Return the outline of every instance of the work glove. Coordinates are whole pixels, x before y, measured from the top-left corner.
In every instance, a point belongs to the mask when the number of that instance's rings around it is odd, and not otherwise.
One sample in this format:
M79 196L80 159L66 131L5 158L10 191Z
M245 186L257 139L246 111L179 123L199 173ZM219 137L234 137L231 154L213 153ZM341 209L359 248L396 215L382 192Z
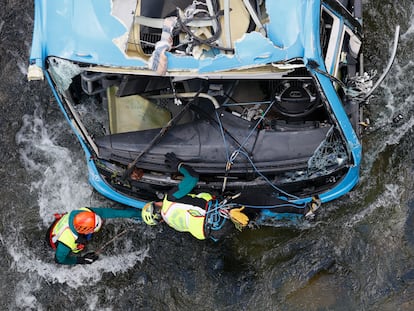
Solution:
M166 154L165 155L165 162L168 167L173 170L178 171L181 160L176 157L175 153L168 153Z
M81 257L77 257L77 264L90 264L97 260L99 257L96 253L92 252L90 252Z
M235 227L239 230L241 230L246 227L249 221L249 219L247 215L242 212L243 211L245 207L243 206L240 208L235 208L230 210L229 212L230 220L234 223Z

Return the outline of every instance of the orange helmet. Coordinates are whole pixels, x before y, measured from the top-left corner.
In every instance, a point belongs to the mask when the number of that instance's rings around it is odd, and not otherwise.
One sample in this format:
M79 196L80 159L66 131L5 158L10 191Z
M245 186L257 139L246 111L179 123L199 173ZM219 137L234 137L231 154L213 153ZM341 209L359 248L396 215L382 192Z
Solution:
M74 227L77 232L81 234L88 234L96 232L98 232L102 225L102 220L100 216L92 212L88 211L83 211L75 215L73 222L74 226Z

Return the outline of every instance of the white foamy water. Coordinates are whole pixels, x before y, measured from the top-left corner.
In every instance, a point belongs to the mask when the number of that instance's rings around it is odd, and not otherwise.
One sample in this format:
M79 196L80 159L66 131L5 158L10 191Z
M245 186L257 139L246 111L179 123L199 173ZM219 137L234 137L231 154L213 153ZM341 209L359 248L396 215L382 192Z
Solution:
M400 36L396 59L387 77L383 82L379 90L374 93L374 97L371 100L368 108L371 114L372 129L374 133L369 135L370 138L368 144L364 146L364 159L363 178L369 176L373 164L380 155L388 146L397 145L414 126L414 97L411 93L412 88L412 73L414 70L414 61L403 59L403 54L405 49L409 49L413 41L412 25L405 33ZM399 114L403 115L403 119L397 123L393 123L393 118ZM412 17L411 26L414 21ZM383 68L377 68L379 71Z
M393 14L389 14L389 5L376 0L379 11L383 8L385 18L376 18L380 26L367 33L367 37L378 36L382 47L389 48L390 42L384 37L381 27L400 22L405 33L401 36L401 50L390 74L384 82L370 108L373 131L365 136L363 174L365 179L350 197L346 196L331 204L340 206L331 213L335 222L331 223L331 218L318 229L312 229L297 236L295 231L281 230L253 233L247 238L240 237L230 244L199 248L200 242L184 239L177 233L173 242L164 234L166 244L154 243L158 248L140 247L161 236L154 231L137 225L138 234L109 245L98 261L91 265L68 267L54 264L52 251L44 248L41 240L54 212L63 212L85 205L91 205L91 188L87 182L85 158L65 120L56 121L38 107L36 114L24 116L23 125L16 138L19 145L21 161L26 167L26 173L19 166L16 172L6 167L14 175L13 184L6 185L10 193L3 218L0 241L5 251L3 280L2 307L6 310L160 310L168 308L172 310L212 310L254 308L261 310L271 310L278 307L284 310L390 310L409 309L412 304L413 290L412 256L413 252L412 235L405 237L407 231L412 232L413 224L406 225L407 209L405 196L412 190L412 155L404 148L413 146L408 134L413 132L413 70L414 14L409 21L401 9L414 11L408 0L394 3ZM15 81L23 81L26 69L20 56L8 53L17 72ZM314 267L326 258L335 260L333 267L319 273L308 282L300 281L315 273ZM4 107L4 111L13 109L23 101L33 101L23 89L22 100L17 94ZM17 42L4 22L0 21L0 35L4 43ZM27 24L17 20L12 34L19 37L30 36L31 29L17 30ZM20 5L12 5L7 16L22 16L14 13L23 11ZM392 118L395 113L403 113L403 122L392 124ZM182 242L194 243L189 246L194 252L180 246ZM140 263L146 256L151 256L151 262ZM20 115L11 121L17 123L22 120ZM18 196L30 190L32 195ZM404 16L404 21L390 20ZM382 54L371 49L370 54ZM378 64L378 71L382 70L383 64ZM48 103L41 103L45 110ZM375 1L363 1L369 5ZM181 263L188 269L182 270Z
M386 190L380 195L376 198L377 199L360 212L352 216L351 219L344 224L347 227L352 227L362 221L371 216L379 210L377 209L383 208L386 210L392 208L399 203L400 193L401 190L399 186L395 184L388 184L384 186Z
M414 13L412 13L410 18L408 30L407 28L406 32L401 35L401 39L405 40L409 39L410 35L414 34ZM414 12L413 7L412 5L411 10L413 12Z
M82 152L77 153L59 145L59 142L68 135L73 143L74 137L70 134L68 124L60 120L52 122L43 120L44 114L42 107L38 105L33 115L24 115L23 124L15 139L20 147L20 154L21 160L32 180L29 190L38 198L37 203L39 218L43 224L40 229L44 233L53 220L53 214L65 212L84 206L90 206L92 189L87 180L87 173L84 156ZM130 243L126 243L128 249L115 255L101 255L99 260L90 265L65 266L55 264L52 249L47 251L49 255L45 260L38 248L25 245L27 239L25 235L26 228L24 224L13 226L14 233L12 238L0 236L0 239L7 249L14 261L13 265L16 270L29 276L27 280L18 285L22 290L16 293L16 304L20 307L24 308L36 306L36 298L30 293L37 288L35 280L39 279L43 282L64 284L72 288L77 288L86 284L93 285L101 281L102 275L108 272L114 275L125 272L141 262L148 256L148 248L137 249ZM43 246L40 242L34 245ZM140 225L133 222L132 226ZM37 309L42 309L39 305Z
M39 258L28 248L23 249L11 247L10 254L15 260L15 266L20 273L34 273L48 283L58 283L65 284L72 288L76 288L86 285L96 285L102 278L103 273L108 272L116 275L127 271L138 263L142 262L148 255L148 248L137 251L132 251L124 254L120 254L112 256L103 256L97 261L90 265L78 265L74 266L58 265L53 262L53 258L48 262L44 262Z
M35 176L34 180L31 185L31 192L35 192L38 196L39 214L45 225L49 225L54 219L50 217L55 213L60 213L67 212L85 205L88 203L92 190L87 181L86 168L84 158L75 156L69 149L58 145L58 140L62 134L68 135L68 125L62 122L53 125L45 124L41 117L42 112L42 108L38 105L34 115L25 115L23 118L23 125L16 137L16 141L21 147L20 151L21 159L26 169L30 175ZM75 138L71 135L71 139Z

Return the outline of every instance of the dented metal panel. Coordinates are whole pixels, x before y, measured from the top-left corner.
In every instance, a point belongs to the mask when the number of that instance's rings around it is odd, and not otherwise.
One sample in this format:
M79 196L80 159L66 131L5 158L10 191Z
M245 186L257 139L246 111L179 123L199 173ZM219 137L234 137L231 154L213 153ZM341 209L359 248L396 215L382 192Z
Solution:
M34 47L31 57L32 61L36 61L48 55L69 59L90 64L110 66L148 68L148 60L126 56L125 47L133 19L132 9L136 1L123 2L107 0L74 0L72 1L42 1L39 10L44 25L35 27L33 42L41 42L44 46ZM260 66L269 63L276 63L295 58L314 59L320 56L318 45L319 5L319 0L293 0L291 1L267 1L265 5L269 16L269 21L264 26L268 35L267 39L260 31L253 31L246 34L235 43L233 55L221 53L213 57L206 57L202 59L167 52L169 71L196 71L202 73Z

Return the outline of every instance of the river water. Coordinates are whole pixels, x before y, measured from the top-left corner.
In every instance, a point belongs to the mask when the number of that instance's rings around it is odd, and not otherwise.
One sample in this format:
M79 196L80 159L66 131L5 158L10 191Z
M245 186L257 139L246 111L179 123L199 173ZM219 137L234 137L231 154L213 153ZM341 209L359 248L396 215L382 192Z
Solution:
M53 262L53 253L44 244L44 234L53 217L53 213L68 211L81 206L117 206L93 191L87 181L84 155L59 110L45 82L26 82L26 72L33 20L33 2L19 0L2 0L0 12L0 137L1 157L0 175L1 181L0 238L2 255L0 269L0 305L2 310L414 310L414 159L413 155L414 95L414 5L411 0L364 0L365 54L367 71L376 69L381 73L391 52L394 29L398 23L401 27L400 43L396 61L389 75L365 109L371 123L363 137L364 153L361 181L354 191L334 202L324 205L316 222L306 226L261 228L237 234L219 243L197 241L187 234L181 234L165 227L150 228L131 220L109 221L91 246L97 248L124 230L128 230L122 237L105 247L100 259L92 265L71 267L59 266ZM391 120L400 113L404 119L396 123Z

